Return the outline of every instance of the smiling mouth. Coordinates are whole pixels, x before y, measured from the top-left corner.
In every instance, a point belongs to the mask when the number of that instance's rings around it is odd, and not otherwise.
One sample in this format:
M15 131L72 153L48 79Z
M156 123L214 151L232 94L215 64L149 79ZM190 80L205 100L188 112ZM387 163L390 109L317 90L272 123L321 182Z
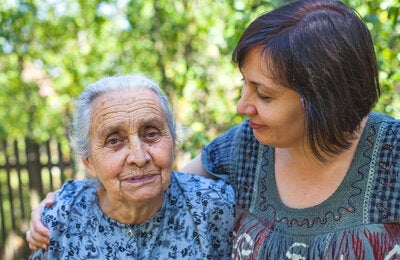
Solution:
M258 129L263 128L263 126L252 122L250 122L250 125L252 129Z
M136 183L145 182L153 179L156 175L152 174L150 175L144 175L136 176L132 176L128 179L126 180L131 183Z

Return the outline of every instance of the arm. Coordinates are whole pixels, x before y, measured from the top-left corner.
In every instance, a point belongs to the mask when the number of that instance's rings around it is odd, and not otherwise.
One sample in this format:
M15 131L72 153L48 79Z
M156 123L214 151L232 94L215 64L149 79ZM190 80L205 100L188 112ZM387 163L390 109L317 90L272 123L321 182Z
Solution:
M45 198L40 203L31 213L30 227L26 234L26 239L28 243L31 250L36 250L40 248L47 249L49 241L49 229L43 225L41 221L41 217L43 210L44 206L50 206L54 203L55 199L55 192L49 192Z
M195 174L209 178L216 179L218 179L217 178L211 175L206 171L202 165L201 158L201 154L199 154L181 169L179 170L182 172L191 174Z

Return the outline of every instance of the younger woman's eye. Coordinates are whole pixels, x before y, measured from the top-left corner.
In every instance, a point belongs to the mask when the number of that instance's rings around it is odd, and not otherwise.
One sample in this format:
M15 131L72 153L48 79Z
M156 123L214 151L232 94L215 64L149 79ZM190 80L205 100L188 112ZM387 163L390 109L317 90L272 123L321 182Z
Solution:
M264 95L259 92L257 92L257 96L261 99L264 100L268 100L271 98L268 96Z

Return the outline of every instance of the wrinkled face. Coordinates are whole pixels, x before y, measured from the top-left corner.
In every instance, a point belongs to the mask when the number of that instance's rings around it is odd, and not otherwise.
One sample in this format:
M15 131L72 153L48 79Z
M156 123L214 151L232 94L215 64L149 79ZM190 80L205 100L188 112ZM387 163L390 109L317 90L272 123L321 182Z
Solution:
M92 103L92 112L90 130L90 157L84 160L84 164L93 177L99 178L105 189L107 195L110 199L135 202L163 198L164 191L169 187L172 167L174 144L168 126L166 117L159 103L159 99L153 91L146 89L116 91L98 96Z
M258 49L249 51L241 69L245 83L242 89L242 94L237 106L237 113L248 116L254 134L258 141L264 144L282 148L291 147L297 145L304 146L304 119L302 103L297 93L287 87L276 84L271 78L267 77L268 72L262 58L260 57Z

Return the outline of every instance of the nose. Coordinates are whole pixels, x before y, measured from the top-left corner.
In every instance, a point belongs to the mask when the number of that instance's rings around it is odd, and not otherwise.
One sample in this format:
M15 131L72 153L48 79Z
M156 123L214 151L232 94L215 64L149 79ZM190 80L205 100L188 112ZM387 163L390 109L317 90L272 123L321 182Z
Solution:
M135 165L138 167L143 167L151 158L150 154L148 153L147 146L145 143L138 141L140 142L131 142L128 147L127 161L128 165Z
M241 96L237 104L237 113L243 115L252 115L257 113L256 106L255 108L254 102L251 97L251 92L250 94L248 90L245 85L242 89Z

